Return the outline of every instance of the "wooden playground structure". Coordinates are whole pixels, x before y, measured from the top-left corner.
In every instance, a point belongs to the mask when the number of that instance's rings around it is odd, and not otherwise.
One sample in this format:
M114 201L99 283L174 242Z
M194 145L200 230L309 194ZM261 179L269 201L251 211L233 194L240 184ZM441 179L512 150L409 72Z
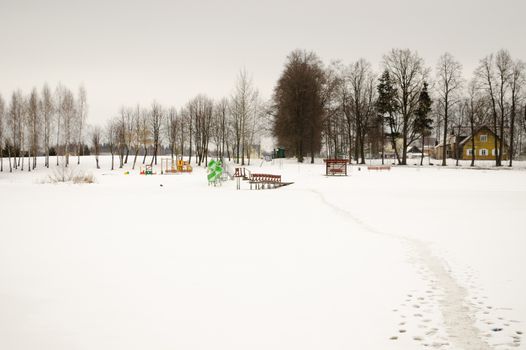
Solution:
M239 191L240 187L241 180L248 181L250 185L250 189L264 189L277 188L293 184L293 182L282 182L281 175L265 174L260 174L252 173L245 168L235 168L234 178L236 178L236 187Z
M156 174L153 170L151 165L140 166L140 175L154 175ZM128 173L129 175L129 172Z
M189 173L193 171L192 167L188 162L181 159L161 158L161 174L168 174Z
M324 162L326 166L326 176L331 176L338 175L347 176L347 170L348 160L346 159L324 159Z

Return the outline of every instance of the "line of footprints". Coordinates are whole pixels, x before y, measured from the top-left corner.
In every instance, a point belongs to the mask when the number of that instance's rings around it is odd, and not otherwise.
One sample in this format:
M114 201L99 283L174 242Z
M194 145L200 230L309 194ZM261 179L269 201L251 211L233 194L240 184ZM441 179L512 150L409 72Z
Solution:
M523 332L520 328L521 322L512 318L508 315L512 309L505 307L494 307L487 303L488 298L484 294L483 288L478 287L475 274L471 268L468 269L461 278L466 281L470 291L469 301L471 309L475 311L477 322L477 327L481 330L481 334L492 347L500 349L510 349L520 347L522 339Z
M437 282L429 277L423 267L419 272L427 283L427 288L423 291L413 290L406 295L405 301L401 303L399 308L393 310L399 317L397 333L389 338L393 341L400 340L404 337L409 337L414 341L418 342L424 347L446 349L451 348L441 317L438 300L442 297L437 286ZM510 308L497 308L487 304L487 297L474 295L476 293L470 293L469 301L471 309L475 311L477 321L476 326L480 329L488 344L495 348L504 350L516 348L521 346L523 331L519 329L520 321L505 317ZM482 289L477 286L473 272L470 270L461 277L466 281L470 291L482 293Z
M421 343L424 347L439 348L446 348L450 345L443 330L444 329L433 316L438 314L437 305L434 301L437 295L433 289L429 289L420 294L414 291L406 295L405 302L401 303L400 307L392 311L398 313L399 317L398 329L397 334L389 338L394 341L405 337L410 337L415 341Z

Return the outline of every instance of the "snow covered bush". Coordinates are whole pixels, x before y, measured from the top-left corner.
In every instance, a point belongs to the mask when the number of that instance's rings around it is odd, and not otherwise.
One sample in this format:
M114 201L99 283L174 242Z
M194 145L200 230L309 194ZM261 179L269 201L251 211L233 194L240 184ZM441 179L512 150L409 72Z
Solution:
M48 175L48 180L43 182L52 183L61 183L72 182L76 184L88 183L92 183L96 182L95 176L91 173L86 173L77 169L71 167L67 167L62 163L54 169L50 175Z
M87 183L91 184L96 182L95 180L95 176L91 173L80 173L72 178L73 183L78 184Z

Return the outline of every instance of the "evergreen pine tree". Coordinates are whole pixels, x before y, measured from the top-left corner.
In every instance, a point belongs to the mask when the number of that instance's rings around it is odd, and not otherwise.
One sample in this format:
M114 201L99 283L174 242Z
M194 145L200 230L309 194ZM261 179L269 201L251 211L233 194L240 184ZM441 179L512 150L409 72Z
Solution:
M377 110L379 115L382 119L389 127L389 133L385 136L389 137L398 162L400 165L400 159L396 145L396 140L400 135L395 117L396 117L396 113L399 107L396 99L398 93L391 80L390 75L388 70L385 70L380 78L377 86L378 96L376 104ZM383 124L382 129L383 131Z
M416 117L414 124L414 128L416 132L420 134L422 138L421 161L420 165L423 165L424 151L425 136L429 135L432 128L433 119L429 118L428 116L431 110L432 101L428 93L428 86L427 82L423 82L423 87L421 91L419 96L418 107L415 113Z

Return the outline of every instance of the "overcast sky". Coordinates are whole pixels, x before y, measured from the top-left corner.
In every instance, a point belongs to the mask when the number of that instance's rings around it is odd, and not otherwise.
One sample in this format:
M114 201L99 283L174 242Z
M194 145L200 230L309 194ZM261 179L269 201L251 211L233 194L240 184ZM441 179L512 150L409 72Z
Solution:
M76 90L81 82L87 87L90 123L99 123L116 114L122 105L149 105L154 98L163 104L179 106L198 93L205 93L214 98L230 95L238 72L244 67L252 76L263 97L268 98L281 71L287 54L297 48L313 50L326 62L336 58L348 63L363 57L371 61L375 69L379 70L383 54L395 47L414 49L421 55L429 66L434 67L439 56L446 51L450 52L464 65L464 76L470 77L480 58L501 48L509 49L513 57L526 60L526 0L448 0L428 1L424 0L300 1L238 1L232 0L210 1L98 1L93 0L79 1L62 0L46 1L0 0L0 92L6 100L14 89L20 88L27 93L33 85L40 88L46 80L54 87L59 81Z

